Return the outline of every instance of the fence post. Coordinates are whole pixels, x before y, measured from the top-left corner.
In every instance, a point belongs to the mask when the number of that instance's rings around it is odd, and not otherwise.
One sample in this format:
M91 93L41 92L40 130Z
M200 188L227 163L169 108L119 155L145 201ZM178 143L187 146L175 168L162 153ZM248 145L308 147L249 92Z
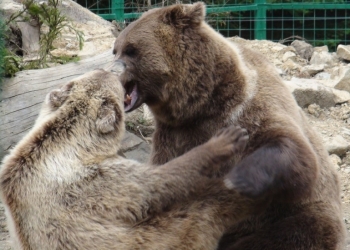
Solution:
M255 39L262 40L266 40L266 0L255 0L255 4L257 5L257 9L255 12L255 20L254 31Z
M116 21L123 22L124 20L124 0L111 0L112 2L112 11L115 16Z

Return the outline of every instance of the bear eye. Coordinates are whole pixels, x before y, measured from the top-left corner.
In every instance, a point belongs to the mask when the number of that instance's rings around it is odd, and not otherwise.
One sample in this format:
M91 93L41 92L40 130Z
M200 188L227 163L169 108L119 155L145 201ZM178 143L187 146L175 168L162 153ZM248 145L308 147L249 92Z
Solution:
M124 54L130 57L132 57L136 56L137 52L136 48L133 46L127 46L124 52Z

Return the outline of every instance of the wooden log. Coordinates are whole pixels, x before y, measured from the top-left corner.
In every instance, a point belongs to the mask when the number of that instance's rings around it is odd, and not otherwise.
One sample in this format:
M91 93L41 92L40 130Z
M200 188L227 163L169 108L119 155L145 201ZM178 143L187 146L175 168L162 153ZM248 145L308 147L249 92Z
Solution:
M37 70L31 70L19 72L12 78L4 80L0 94L0 160L4 155L8 153L9 149L14 146L33 125L46 95L50 91L59 87L63 84L89 71L100 68L106 68L112 64L114 57L111 50L101 54L75 63L71 63L50 68Z

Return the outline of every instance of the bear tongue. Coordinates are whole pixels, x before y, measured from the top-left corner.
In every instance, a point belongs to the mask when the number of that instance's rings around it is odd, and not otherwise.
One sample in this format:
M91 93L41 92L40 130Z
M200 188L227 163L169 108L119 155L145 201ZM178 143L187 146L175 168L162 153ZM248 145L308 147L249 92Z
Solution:
M133 88L132 92L130 94L126 94L124 101L124 105L125 105L124 109L125 111L129 111L133 107L136 102L138 98L138 96L136 84Z

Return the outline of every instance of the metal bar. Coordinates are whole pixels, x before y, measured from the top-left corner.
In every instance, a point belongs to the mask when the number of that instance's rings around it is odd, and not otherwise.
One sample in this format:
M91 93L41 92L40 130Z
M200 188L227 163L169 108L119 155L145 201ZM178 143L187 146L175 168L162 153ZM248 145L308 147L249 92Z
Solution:
M321 3L316 4L312 3L286 3L282 4L278 3L274 4L269 4L265 3L259 5L259 9L262 5L268 10L287 10L310 9L350 9L350 4L333 4ZM258 11L258 4L251 4L253 5L241 6L236 6L214 7L210 7L206 10L208 14L213 13L232 12L251 11ZM124 13L126 14L119 13L123 8L124 0L112 0L112 6L114 13L120 17L124 16L124 19L131 19L140 17L142 13ZM115 19L108 14L100 14L100 16L106 19ZM262 0L255 0L258 1Z
M266 0L255 0L255 2L257 6L257 8L255 12L255 29L254 33L255 39L264 40L266 40Z
M268 10L272 9L270 10L287 9L299 10L302 9L350 9L350 4L340 4L328 3L316 3L318 4L312 3L289 3L287 4L266 4Z
M316 4L312 3L284 3L282 4L278 3L272 4L262 3L258 3L260 4L254 4L246 6L235 6L215 7L211 7L207 9L207 13L212 13L229 12L257 10L263 5L266 9L267 10L290 10L311 9L350 9L350 4L338 4L330 3L332 4L324 3L320 3ZM255 3L257 3L257 1L265 1L263 0L255 0Z
M115 21L123 22L125 18L124 15L124 0L111 0L112 2L112 13L116 16L113 19L117 20Z
M115 14L100 14L98 15L104 19L109 20L115 20L116 18Z
M124 15L124 19L134 19L138 18L143 14L141 13L125 13Z
M232 12L247 11L253 11L257 10L257 5L255 4L251 4L253 5L241 6L234 6L216 7L212 7L208 8L206 12L209 14L212 13Z

